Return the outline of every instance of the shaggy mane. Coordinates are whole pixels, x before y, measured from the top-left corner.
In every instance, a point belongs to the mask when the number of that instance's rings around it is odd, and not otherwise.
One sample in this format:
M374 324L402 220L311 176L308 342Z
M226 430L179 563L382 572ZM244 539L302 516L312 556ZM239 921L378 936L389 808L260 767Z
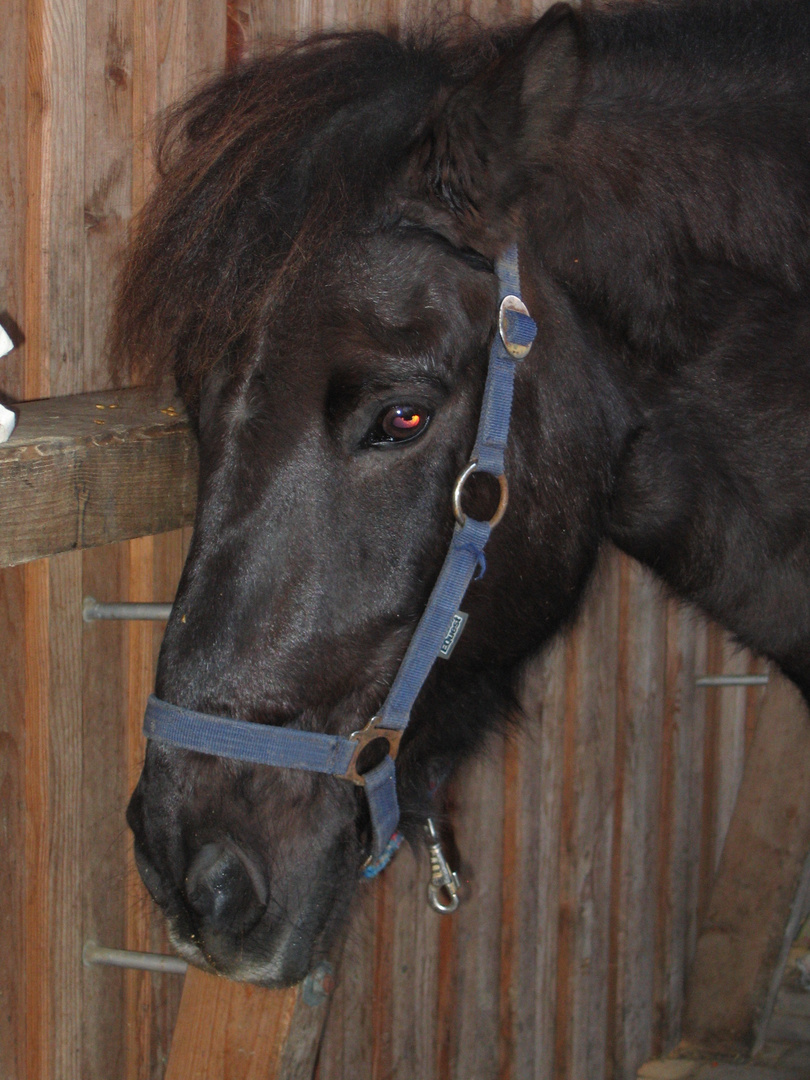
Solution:
M373 31L320 34L284 47L222 76L168 112L160 126L157 145L158 183L137 221L119 287L109 346L111 356L122 370L129 366L137 381L153 381L172 371L186 399L195 402L203 376L223 361L231 367L250 354L262 325L312 258L322 253L336 235L365 221L429 120L431 104L442 91L464 84L494 60L523 29L521 25L494 33L464 22L452 37L425 30L400 39Z

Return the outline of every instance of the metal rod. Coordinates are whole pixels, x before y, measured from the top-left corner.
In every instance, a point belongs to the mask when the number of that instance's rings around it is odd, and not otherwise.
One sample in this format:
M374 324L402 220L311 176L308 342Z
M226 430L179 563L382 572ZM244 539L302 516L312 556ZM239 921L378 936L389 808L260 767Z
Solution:
M696 686L701 687L751 686L763 686L768 684L769 676L765 675L714 675L701 677L696 680Z
M135 603L127 602L101 603L89 596L83 600L83 618L85 622L100 620L145 620L164 621L169 619L172 603Z
M82 957L85 965L102 965L172 974L185 974L188 967L187 962L176 956L109 948L86 942L83 949Z

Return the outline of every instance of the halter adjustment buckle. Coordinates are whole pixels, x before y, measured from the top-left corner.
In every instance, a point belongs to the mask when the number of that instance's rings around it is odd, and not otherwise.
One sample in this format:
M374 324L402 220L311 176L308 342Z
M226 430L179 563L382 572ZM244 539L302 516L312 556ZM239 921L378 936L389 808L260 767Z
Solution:
M388 745L387 755L395 761L397 757L400 743L403 733L403 729L393 729L380 726L382 717L374 716L364 728L352 733L349 737L356 745L347 769L339 778L346 779L359 786L364 787L366 782L364 773L358 772L357 765L360 756L367 746L377 741L385 741Z
M528 355L537 332L537 327L522 299L514 294L509 294L501 301L498 318L498 331L504 346L511 357L516 360L522 360Z

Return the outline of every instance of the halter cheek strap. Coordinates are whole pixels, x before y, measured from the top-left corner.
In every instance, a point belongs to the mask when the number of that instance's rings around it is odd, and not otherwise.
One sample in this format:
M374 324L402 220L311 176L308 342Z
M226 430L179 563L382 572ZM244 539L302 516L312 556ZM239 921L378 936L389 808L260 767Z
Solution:
M476 571L480 577L485 568L484 547L506 508L508 489L504 472L504 455L509 431L516 364L528 354L538 329L521 300L517 249L514 245L496 263L499 291L498 330L492 344L476 440L470 460L456 482L452 499L457 523L444 564L388 694L378 714L363 729L345 737L271 726L200 713L149 697L143 728L145 737L198 752L255 763L323 773L351 781L365 789L373 830L372 857L380 866L393 854L391 841L399 820L395 765L399 744L417 697L437 657L449 657L467 618L458 608ZM474 472L486 472L498 478L502 492L498 508L491 521L478 521L466 516L461 509L461 493L466 480ZM384 739L388 749L379 765L358 773L358 760L367 745Z

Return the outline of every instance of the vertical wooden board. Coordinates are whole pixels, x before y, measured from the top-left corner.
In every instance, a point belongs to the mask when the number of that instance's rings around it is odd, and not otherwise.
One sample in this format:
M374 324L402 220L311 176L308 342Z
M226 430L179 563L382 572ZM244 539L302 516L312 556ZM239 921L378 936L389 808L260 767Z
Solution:
M84 261L83 334L84 368L81 389L96 389L110 384L104 346L118 256L132 211L133 63L134 8L132 0L101 0L88 5L85 30L85 102L83 184ZM124 864L125 809L128 792L125 727L127 678L124 665L126 634L124 625L101 622L84 626L85 757L89 780L84 793L84 938L119 947L126 942L127 910L131 896ZM123 987L129 976L109 968L93 967L84 971L85 992L83 1074L89 1078L124 1074L128 1041ZM84 553L85 592L100 599L117 600L127 596L127 545Z
M680 1017L686 968L690 951L690 929L695 908L697 875L690 872L699 851L700 810L699 785L695 787L693 762L701 760L695 749L702 744L702 716L697 708L698 692L695 683L698 671L700 641L705 641L705 623L673 599L666 604L666 671L663 709L661 798L659 809L659 842L657 920L655 950L656 975L655 996L656 1024L654 1034L653 1054L661 1053L676 1042L680 1034Z
M84 207L86 0L38 0L43 6L49 48L45 48L48 107L50 111L50 143L43 156L44 183L40 193L49 228L42 231L48 246L46 293L47 307L40 316L48 321L49 394L55 396L77 393L90 388L84 372L84 274L85 226Z
M709 687L701 690L703 723L702 757L700 774L701 780L701 814L698 889L696 917L698 924L702 921L708 902L717 862L716 840L717 822L718 783L717 779L721 700L722 689L715 687ZM722 671L724 634L716 624L709 623L707 627L704 674L714 674Z
M321 27L323 17L321 0L308 0L296 3L292 0L284 0L271 4L264 3L259 0L228 0L227 15L231 31L229 39L230 52L229 59L251 58L262 54L274 40L292 37L302 30L317 29ZM234 43L238 40L238 48Z
M605 1073L609 936L610 886L614 785L614 727L615 723L618 613L618 564L615 555L606 560L595 589L585 607L579 626L577 721L577 741L575 761L575 826L572 857L572 889L575 902L571 980L570 1076L599 1080Z
M53 977L52 1030L47 1034L53 1045L54 1076L62 1080L81 1080L81 1042L83 1006L81 957L82 943L82 796L83 792L82 717L82 620L82 553L72 552L50 559L50 815L50 891L47 917L51 922L51 962Z
M504 781L501 884L501 948L499 981L498 1080L512 1080L515 1051L516 1003L514 991L517 976L519 941L518 919L520 886L517 869L521 862L522 823L520 814L521 792L521 741L515 731L504 742Z
M562 800L565 670L565 644L559 640L545 657L534 662L525 676L521 699L526 722L519 749L517 864L516 871L517 903L515 913L517 941L512 981L514 1054L510 1075L519 1080L553 1080L557 960L557 932L560 895L559 868L559 843Z
M576 900L574 889L573 864L576 816L575 765L581 641L579 631L576 627L564 638L563 691L563 725L561 755L561 766L558 873L557 963L555 987L553 1074L555 1080L564 1080L569 1075L571 1055L572 966Z
M455 832L462 861L460 872L468 897L454 916L456 988L456 1003L454 1024L455 1058L452 1064L452 1075L460 1080L485 1080L498 1074L500 959L503 775L503 741L494 739L488 753L466 766L457 786Z
M374 933L375 937L372 988L372 1035L371 1080L383 1080L391 1075L393 1067L392 1028L391 1004L393 989L393 935L394 901L393 885L390 876L383 874L377 879L375 889Z
M25 779L24 787L25 827L24 850L25 881L23 943L25 1006L25 1077L47 1080L54 1076L51 1036L54 1031L52 988L54 957L48 916L52 842L50 833L52 821L50 772L51 768L49 721L50 667L50 581L48 561L41 560L24 566L24 609L25 677L24 715Z
M83 940L113 947L123 946L126 896L122 838L125 828L124 812L128 795L125 750L126 684L124 666L125 627L123 623L100 621L83 623L83 758L84 762L82 871L83 877ZM96 965L84 969L84 992L82 1077L86 1080L104 1080L122 1073L124 1054L124 973L119 969ZM125 593L126 546L121 543L83 552L83 593L102 601L119 600Z
M687 771L679 787L687 804L683 815L681 860L685 871L684 882L685 916L687 920L685 956L688 964L694 956L703 892L702 850L705 810L704 804L706 788L704 772L706 757L705 751L711 719L707 710L706 694L693 683L688 687L684 678L684 716L689 715L687 693L692 693L693 734L690 742L685 739L685 755L691 751L691 760L687 764ZM696 675L707 670L711 648L710 625L700 616L696 616L697 621L694 625L694 670Z
M150 125L163 109L183 98L188 88L189 43L188 30L188 18L189 0L152 0L148 8L150 19L149 31L156 36L156 64L154 72L153 105L154 111L148 110L143 117ZM211 0L205 0L201 6L208 10Z
M25 1018L24 951L25 931L24 915L25 887L25 743L23 721L25 705L25 672L23 623L24 617L24 572L21 567L0 571L0 743L0 845L3 855L0 865L0 932L4 946L0 954L0 1075L11 1080L25 1080Z
M126 787L131 791L135 786L142 767L144 751L141 723L147 698L153 684L153 653L152 628L149 623L131 622L126 625L125 665L126 677ZM129 970L125 974L125 1080L139 1080L150 1075L152 1035L152 979L148 973ZM131 836L127 830L124 835L126 862L125 948L141 951L150 951L151 914L149 900L134 864ZM126 600L147 602L153 600L154 539L148 536L127 544Z
M742 778L745 756L749 693L745 687L730 686L719 689L719 725L716 768L717 784L714 857L716 866L720 858ZM752 658L750 653L739 646L728 633L722 632L722 674L743 675L748 673Z
M21 329L25 322L24 262L26 219L26 8L22 2L8 4L3 16L3 32L0 36L0 129L3 134L3 152L0 158L0 322L8 315ZM0 392L18 400L24 394L24 349L19 349L0 359Z
M611 978L616 977L615 1000L607 1024L615 1030L610 1065L616 1078L635 1080L638 1067L651 1054L654 1019L655 941L657 906L658 824L666 635L666 611L660 587L650 573L624 556L620 560L626 615L621 628L619 682L619 709L625 714L616 723L624 732L620 745L624 761L616 761L616 771L623 770L622 799L614 818L619 833L614 838L613 906L616 933L611 935Z
M160 1076L162 1063L168 1059L174 1029L183 990L183 979L168 977L152 977L151 993L152 1011L150 1034L151 1076ZM168 533L152 538L152 600L156 602L173 602L187 551L186 529ZM149 923L149 946L152 951L170 953L175 952L168 939L165 919L147 897L143 889L143 902L148 905ZM165 629L165 622L150 623L152 653L150 691L153 686L159 651Z
M187 10L187 44L186 85L188 90L194 89L204 80L224 70L226 58L226 21L227 7L226 0L208 1L204 3L191 3Z
M85 177L84 219L86 235L84 274L84 357L83 390L96 390L110 385L111 377L105 353L105 340L120 252L124 243L132 208L132 0L94 0L87 8L85 159Z
M48 166L52 153L52 118L50 106L50 56L53 50L52 35L43 0L29 4L26 13L26 53L28 61L26 69L26 205L24 263L25 272L23 304L25 319L22 329L26 340L21 398L28 399L47 397L50 391L49 338L50 324L48 316L49 238L51 176Z
M182 989L181 980L130 971L125 974L125 997L124 1016L126 1077L133 1078L161 1077L167 1060ZM140 775L145 745L141 732L142 717L148 695L153 689L156 660L164 625L142 622L127 624L125 642L125 714L122 718L125 741L125 776L123 808ZM186 550L186 538L183 530L157 537L141 538L126 545L125 587L124 594L129 600L164 601L173 599ZM126 894L124 937L127 948L170 953L164 921L148 896L135 867L130 832L123 828L123 814L121 820L124 841Z
M26 816L24 949L26 996L26 1076L78 1080L81 1075L81 920L80 916L81 804L82 765L81 748L81 637L78 619L81 589L81 558L73 553L52 560L31 564L25 568L25 774L25 812Z
M417 1075L421 1080L434 1080L436 1073L436 1004L438 989L438 945L440 916L429 907L427 902L428 862L427 857L416 858L410 848L404 848L397 856L390 870L395 899L392 958L393 971L391 1005L392 1078L408 1080Z
M359 884L359 895L355 903L337 977L337 983L323 1035L316 1076L318 1080L347 1080L354 1077L368 1077L372 1076L373 1035L374 948L375 944L374 925L378 880L374 882Z
M132 0L133 9L132 38L132 183L131 202L134 215L140 210L150 189L154 172L153 151L153 125L157 110L158 94L157 80L158 58L158 0Z

